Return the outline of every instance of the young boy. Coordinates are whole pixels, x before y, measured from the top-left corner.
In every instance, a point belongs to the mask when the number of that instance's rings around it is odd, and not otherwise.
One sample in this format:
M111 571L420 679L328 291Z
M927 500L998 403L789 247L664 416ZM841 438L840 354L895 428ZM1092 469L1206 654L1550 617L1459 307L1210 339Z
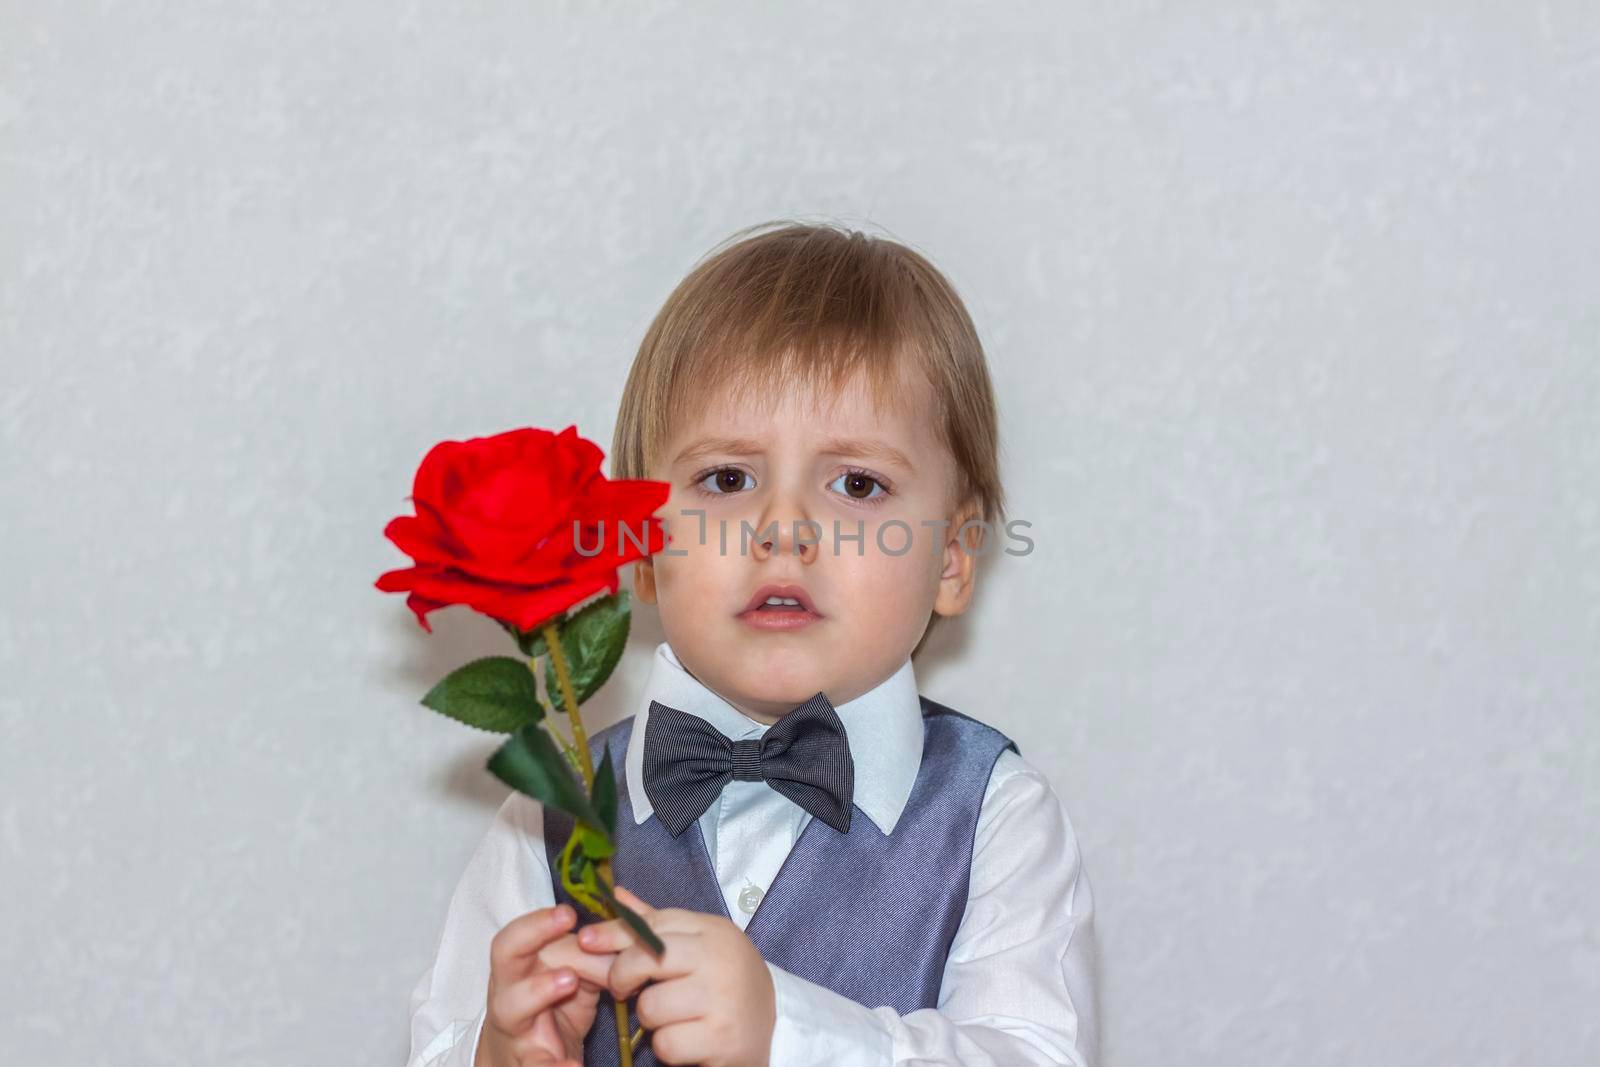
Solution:
M616 880L667 946L658 959L618 920L589 923L577 937L572 902L549 872L572 827L568 817L512 792L468 866L449 907L437 959L412 996L412 1065L617 1064L616 1003L634 996L632 1027L646 1029L633 1061L723 1067L1092 1064L1097 1060L1097 989L1092 894L1069 817L1048 782L999 731L919 694L912 659L936 619L964 612L973 594L975 555L989 550L1003 509L996 410L981 345L957 295L926 259L897 243L824 227L787 225L738 238L693 269L651 324L624 389L609 476L669 481L666 550L635 566L634 597L658 607L663 633L633 714L590 738L596 761L607 748L621 772Z

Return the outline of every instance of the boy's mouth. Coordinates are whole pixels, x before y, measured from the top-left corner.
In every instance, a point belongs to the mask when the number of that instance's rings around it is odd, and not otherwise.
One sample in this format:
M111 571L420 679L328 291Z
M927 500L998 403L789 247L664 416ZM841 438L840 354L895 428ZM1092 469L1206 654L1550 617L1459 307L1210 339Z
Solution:
M745 605L742 612L761 611L779 612L786 611L801 611L821 617L807 589L797 584L765 583L755 591Z
M808 592L800 585L768 583L756 590L737 617L756 628L764 630L787 630L803 627L822 618Z

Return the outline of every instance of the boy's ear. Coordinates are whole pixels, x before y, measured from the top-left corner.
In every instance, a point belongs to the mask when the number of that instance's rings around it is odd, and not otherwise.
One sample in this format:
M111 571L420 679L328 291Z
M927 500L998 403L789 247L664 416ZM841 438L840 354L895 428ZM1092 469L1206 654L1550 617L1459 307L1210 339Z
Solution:
M653 559L636 561L633 594L636 599L645 603L656 604L656 592Z
M975 525L967 529L964 536L961 531L962 524L980 518L976 502L970 502L957 511L950 524L944 548L942 566L934 608L936 614L946 616L960 615L970 602L974 587L976 555L985 532L981 526Z

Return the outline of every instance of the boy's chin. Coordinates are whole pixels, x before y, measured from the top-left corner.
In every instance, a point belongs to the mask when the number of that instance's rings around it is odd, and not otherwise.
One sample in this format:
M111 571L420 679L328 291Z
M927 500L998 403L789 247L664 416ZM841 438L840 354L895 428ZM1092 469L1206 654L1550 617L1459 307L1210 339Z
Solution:
M797 632L758 632L733 619L727 627L699 627L684 635L682 642L671 642L676 653L693 674L716 689L717 683L746 697L776 704L786 701L791 694L797 694L789 706L803 702L819 690L828 691L830 681L849 673L841 670L848 658L849 642L842 643L834 620L825 620Z
M776 704L794 705L802 702L820 690L828 689L828 679L834 672L827 663L816 657L789 657L780 662L767 662L764 666L756 663L742 663L735 668L740 688L748 697Z
M827 691L838 667L837 656L824 654L816 648L803 648L793 645L782 648L759 648L763 642L759 640L732 646L715 654L722 658L710 669L746 698L787 709L804 702L820 690Z

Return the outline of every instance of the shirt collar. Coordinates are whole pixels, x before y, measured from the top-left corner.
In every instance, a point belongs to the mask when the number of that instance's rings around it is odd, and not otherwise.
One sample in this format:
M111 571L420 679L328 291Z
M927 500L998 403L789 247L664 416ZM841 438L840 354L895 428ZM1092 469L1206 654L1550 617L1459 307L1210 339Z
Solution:
M854 771L853 802L886 835L891 832L903 811L920 768L923 745L922 710L912 662L909 656L893 674L868 692L834 708L846 730ZM705 719L731 740L762 736L768 726L748 717L685 670L667 641L657 644L647 682L635 715L625 758L625 772L635 823L643 823L654 811L643 785L643 747L650 702L654 700Z

